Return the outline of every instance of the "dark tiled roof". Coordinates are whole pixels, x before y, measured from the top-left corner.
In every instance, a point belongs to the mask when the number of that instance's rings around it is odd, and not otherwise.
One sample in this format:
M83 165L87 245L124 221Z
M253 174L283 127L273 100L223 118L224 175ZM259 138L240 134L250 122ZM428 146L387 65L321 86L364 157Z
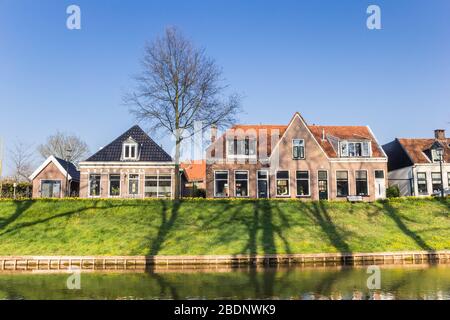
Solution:
M55 158L65 170L67 170L69 174L72 178L72 180L79 181L80 181L80 173L74 164L65 160L55 157Z
M390 171L395 170L413 165L411 160L397 139L394 140L384 145L383 144L383 148L388 157L388 170Z
M116 161L121 161L122 149L123 142L130 137L138 143L138 151L139 159L136 161L147 162L169 162L173 159L157 144L137 125L135 125L109 144L90 157L85 161L96 161L103 162Z

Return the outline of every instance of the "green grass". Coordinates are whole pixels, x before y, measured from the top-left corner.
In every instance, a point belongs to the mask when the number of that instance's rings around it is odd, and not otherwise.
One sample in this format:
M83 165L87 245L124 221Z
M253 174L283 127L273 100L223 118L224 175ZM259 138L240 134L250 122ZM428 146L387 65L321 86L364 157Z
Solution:
M179 203L170 201L114 200L68 200L0 201L0 255L147 255L152 254L171 255L264 253L371 252L413 250L437 250L450 249L450 198L445 200L431 199L407 199L370 203L322 202L234 200L230 201L186 200Z

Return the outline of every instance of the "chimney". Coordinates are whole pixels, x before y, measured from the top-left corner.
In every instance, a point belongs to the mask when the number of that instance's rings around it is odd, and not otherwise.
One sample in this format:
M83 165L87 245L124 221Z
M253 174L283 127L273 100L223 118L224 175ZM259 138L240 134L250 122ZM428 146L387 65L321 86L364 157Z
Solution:
M216 139L217 135L217 125L213 124L212 126L211 124L211 143L214 143Z
M325 129L322 129L322 141L325 141Z
M434 130L435 135L435 139L440 140L444 140L446 139L445 134L445 130L443 129L438 129Z

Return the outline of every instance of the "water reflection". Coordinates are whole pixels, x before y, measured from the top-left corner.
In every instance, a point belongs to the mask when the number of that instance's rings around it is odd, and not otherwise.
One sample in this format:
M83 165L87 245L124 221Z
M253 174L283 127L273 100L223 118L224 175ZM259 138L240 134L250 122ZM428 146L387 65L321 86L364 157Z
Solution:
M372 299L377 300L400 299L450 299L450 265L413 265L409 266L381 266L381 288L377 290L369 290L366 285L368 276L366 267L325 267L253 268L190 270L155 270L150 272L118 273L82 273L81 278L81 290L68 290L66 286L67 274L0 274L0 298L5 299L186 299L293 299L316 300L324 299L341 300L361 300Z

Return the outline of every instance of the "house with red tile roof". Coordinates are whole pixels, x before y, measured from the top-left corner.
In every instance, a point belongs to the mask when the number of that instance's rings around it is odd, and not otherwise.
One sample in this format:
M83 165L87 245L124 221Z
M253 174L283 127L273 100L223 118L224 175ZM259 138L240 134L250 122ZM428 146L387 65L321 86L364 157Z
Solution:
M206 182L206 160L189 160L191 161L181 162L180 167L183 171L186 179L185 183L185 187L183 192L183 196L195 196L195 191L199 189L205 190Z
M233 197L242 198L292 198L316 200L323 199L360 200L371 201L385 197L387 166L387 157L368 126L332 126L308 125L299 113L295 113L288 125L235 125L218 137L216 130L212 130L211 144L207 149L206 172L206 197L223 198Z
M433 194L438 195L442 189L447 190L450 188L450 139L446 138L444 129L437 129L434 133L434 138L398 138L384 145L383 148L389 158L388 165L388 182L390 186L398 186L401 196L428 196Z

